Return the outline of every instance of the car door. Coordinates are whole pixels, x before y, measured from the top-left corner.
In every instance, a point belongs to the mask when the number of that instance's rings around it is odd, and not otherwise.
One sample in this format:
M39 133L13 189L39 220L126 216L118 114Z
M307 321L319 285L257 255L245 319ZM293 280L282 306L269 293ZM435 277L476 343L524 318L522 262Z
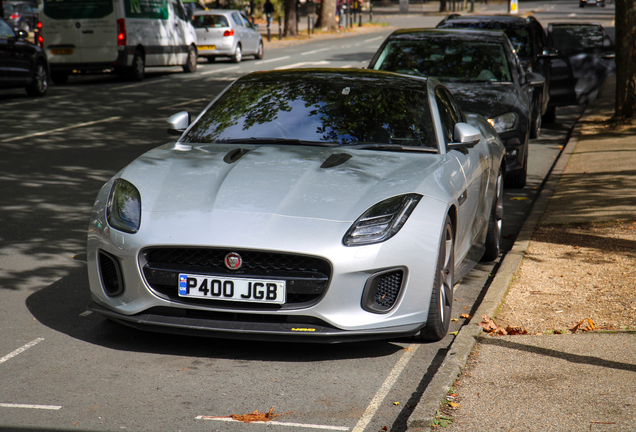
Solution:
M484 195L488 185L488 153L483 145L478 145L470 149L454 150L450 152L458 161L461 165L465 180L465 189L460 197L459 203L458 214L456 244L456 249L459 253L457 257L462 257L468 254L476 236L485 225L487 220L484 214ZM455 124L466 121L446 87L441 86L436 89L435 96L446 144L452 142Z
M0 77L3 86L25 85L29 82L31 74L31 62L33 47L23 40L19 39L13 29L4 21L0 21Z
M253 26L245 16L241 15L241 18L243 22L245 31L245 46L244 50L248 53L255 53L257 49L258 45L258 34Z
M245 52L247 48L246 46L246 42L249 43L249 38L247 34L245 25L242 19L240 14L237 12L233 12L231 15L232 23L235 30L235 37L238 33L238 42L241 46L242 52Z
M548 25L548 45L552 62L550 97L553 105L586 104L594 100L598 91L605 80L609 75L615 72L614 52L615 46L601 25L586 23L554 23Z

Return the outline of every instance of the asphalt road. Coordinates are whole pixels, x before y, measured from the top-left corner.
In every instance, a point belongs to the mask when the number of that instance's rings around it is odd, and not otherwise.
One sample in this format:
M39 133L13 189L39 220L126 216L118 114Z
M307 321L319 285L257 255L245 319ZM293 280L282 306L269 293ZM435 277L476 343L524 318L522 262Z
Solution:
M307 66L364 67L391 28L384 28L374 32L268 50L262 62L248 59L237 65L220 61L213 64L202 62L196 74L183 74L180 68L147 69L147 80L133 84L109 75L73 77L64 86L53 86L45 98L27 98L22 90L1 91L0 166L0 415L0 431L96 431L109 430L160 431L344 430L353 431L405 430L406 420L453 342L452 334L440 342L427 344L404 340L334 345L309 345L219 340L146 333L123 327L85 311L89 298L85 259L85 239L90 209L101 185L135 157L168 140L165 119L182 109L197 114L234 78L254 70ZM560 108L558 123L543 128L540 138L531 142L528 185L524 190L506 190L504 249L509 249L530 208L532 200L563 145L582 108ZM474 311L497 264L480 265L457 286L454 316ZM284 416L276 417L277 424L246 424L215 417L268 411L272 407ZM440 18L402 17L405 26L434 25ZM460 327L462 319L453 323L452 332Z

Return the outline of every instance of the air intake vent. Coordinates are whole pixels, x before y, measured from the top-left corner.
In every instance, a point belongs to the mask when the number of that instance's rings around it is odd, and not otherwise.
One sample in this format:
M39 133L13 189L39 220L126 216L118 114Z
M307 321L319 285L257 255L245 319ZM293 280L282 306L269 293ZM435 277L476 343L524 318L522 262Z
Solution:
M362 308L370 312L379 313L385 313L392 309L399 297L403 283L404 273L404 269L394 269L375 274L370 277L366 284L362 299Z
M120 294L124 291L124 287L121 269L118 260L113 256L102 251L100 251L98 256L100 276L103 288L106 294L110 296L116 296Z

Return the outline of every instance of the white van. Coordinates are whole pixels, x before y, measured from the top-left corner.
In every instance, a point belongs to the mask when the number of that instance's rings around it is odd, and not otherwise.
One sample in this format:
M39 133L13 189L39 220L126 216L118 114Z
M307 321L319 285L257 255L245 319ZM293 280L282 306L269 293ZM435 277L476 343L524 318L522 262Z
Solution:
M197 64L196 33L187 16L181 0L44 0L40 7L40 44L46 51L49 60L52 81L59 84L66 82L68 75L74 71L79 72L113 70L118 73L125 73L133 80L143 80L145 66L182 65L185 72L194 72Z

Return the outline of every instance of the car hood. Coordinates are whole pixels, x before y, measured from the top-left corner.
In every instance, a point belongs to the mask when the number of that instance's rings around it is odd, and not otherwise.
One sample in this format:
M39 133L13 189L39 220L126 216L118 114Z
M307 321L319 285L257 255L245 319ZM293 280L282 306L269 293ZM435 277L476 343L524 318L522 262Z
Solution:
M219 144L189 145L171 143L153 150L140 157L122 171L121 176L135 185L140 192L143 212L225 212L271 214L293 217L352 222L359 217L368 207L386 198L405 193L416 192L436 198L448 198L439 181L426 181L448 159L447 155L345 149L311 146L247 146ZM352 156L342 163L326 168L321 167L328 159L332 161L337 153ZM237 159L225 161L240 148L250 151Z
M516 88L513 84L495 84L473 83L445 83L464 112L468 112L480 114L487 118L492 118L510 111L516 111L516 106L518 103L518 96Z

